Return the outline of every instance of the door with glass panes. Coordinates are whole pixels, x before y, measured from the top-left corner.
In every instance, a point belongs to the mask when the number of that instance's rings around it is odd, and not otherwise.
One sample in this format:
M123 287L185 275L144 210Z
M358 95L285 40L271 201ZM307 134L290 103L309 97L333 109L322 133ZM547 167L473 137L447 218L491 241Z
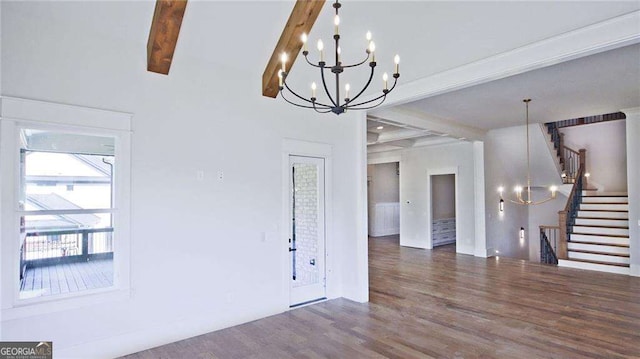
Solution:
M294 306L325 298L326 294L325 255L325 171L323 158L296 156L289 156L289 207L290 219L289 244L288 248L290 261L290 305Z

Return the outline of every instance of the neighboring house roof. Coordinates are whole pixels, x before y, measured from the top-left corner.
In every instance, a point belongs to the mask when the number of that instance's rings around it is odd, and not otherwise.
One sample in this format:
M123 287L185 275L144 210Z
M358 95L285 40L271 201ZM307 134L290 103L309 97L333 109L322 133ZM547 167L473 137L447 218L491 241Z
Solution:
M81 154L70 154L75 158L84 163L90 166L105 176L110 176L111 172L111 166L102 160L108 156L85 155Z
M90 227L100 223L100 217L93 214L74 214L72 215L56 215L54 219L50 219L36 220L37 225L31 226L31 228L46 229L50 229L54 228L58 229L84 227ZM55 193L47 194L27 194L27 202L40 209L45 210L62 210L83 209L83 208Z

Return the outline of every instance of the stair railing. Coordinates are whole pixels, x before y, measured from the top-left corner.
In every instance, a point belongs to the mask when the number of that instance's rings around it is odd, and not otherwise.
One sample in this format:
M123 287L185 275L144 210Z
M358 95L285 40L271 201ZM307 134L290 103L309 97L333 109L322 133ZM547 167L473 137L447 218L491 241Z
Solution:
M541 263L548 264L558 264L558 258L556 254L559 238L560 230L560 226L540 226L540 259Z
M562 127L557 121L552 123L546 123L547 130L550 135L559 160L562 172L561 176L564 184L575 183L578 174L578 170L581 162L585 162L581 158L581 153L564 145L564 134L559 132L559 128Z
M568 255L568 243L570 240L570 233L572 232L582 199L582 192L587 186L587 180L584 175L586 171L586 150L582 148L579 152L579 167L566 205L564 210L558 212L559 216L559 238L556 255L558 259L567 259Z

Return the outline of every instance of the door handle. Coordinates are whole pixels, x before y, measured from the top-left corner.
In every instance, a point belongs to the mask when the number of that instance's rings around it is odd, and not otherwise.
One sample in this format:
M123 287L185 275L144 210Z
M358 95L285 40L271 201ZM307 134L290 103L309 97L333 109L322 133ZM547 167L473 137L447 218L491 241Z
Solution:
M310 261L310 265L311 265L315 266L316 262L315 259L311 259Z
M294 252L298 250L295 248L291 248L290 246L289 251L290 252Z

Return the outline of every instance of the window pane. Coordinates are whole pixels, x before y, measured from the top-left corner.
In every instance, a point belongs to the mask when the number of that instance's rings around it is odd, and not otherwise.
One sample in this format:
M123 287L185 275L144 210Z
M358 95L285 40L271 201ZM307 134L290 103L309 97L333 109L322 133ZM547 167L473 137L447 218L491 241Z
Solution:
M112 182L115 159L113 155L114 138L42 131L22 130L21 167L21 179L22 187L21 202L25 210L67 210L112 208L113 189Z
M69 219L63 217L94 216L104 216L104 214L87 214L69 216L53 215L32 215L23 217L20 248L20 299L76 292L84 290L108 287L113 286L113 227L109 226L101 227L75 227L69 226Z
M21 131L20 172L20 210L39 211L38 214L22 215L20 226L20 299L70 293L113 286L113 226L111 213L98 213L92 210L112 208L113 188L114 138L88 135L26 129Z

